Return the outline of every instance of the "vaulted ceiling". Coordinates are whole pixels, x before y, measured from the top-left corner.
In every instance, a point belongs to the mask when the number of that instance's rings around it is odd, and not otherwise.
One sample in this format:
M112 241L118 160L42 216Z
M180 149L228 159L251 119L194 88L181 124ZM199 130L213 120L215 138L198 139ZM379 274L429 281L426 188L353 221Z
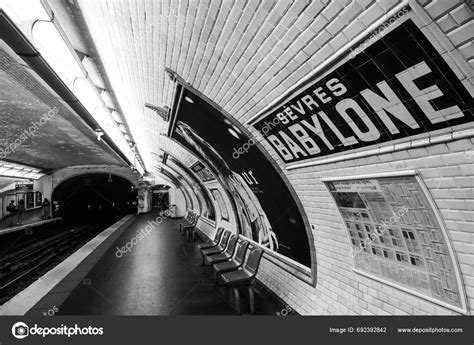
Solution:
M173 105L174 85L164 69L169 68L233 116L242 122L252 117L295 84L322 62L329 52L334 52L345 28L360 14L372 6L392 6L398 1L389 1L385 4L377 5L370 1L352 3L348 0L333 2L327 7L328 1L224 0L167 0L159 1L101 0L97 1L83 0L69 1L49 0L53 10L62 14L59 19L73 37L90 37L89 47L93 45L95 50L87 52L94 58L100 60L136 142L148 171L156 164L156 152L173 150L173 143L159 133L166 133L168 123L143 104L148 103L161 107ZM342 14L337 28L330 24L333 18Z
M169 124L145 103L163 109L172 107L176 86L166 73L167 68L177 73L180 77L239 121L243 123L257 115L306 77L312 74L344 45L371 25L381 13L386 13L401 1L349 0L332 1L324 0L146 0L41 0L42 4L54 12L54 21L61 26L96 87L109 95L113 117L129 142L135 142L139 158L143 159L146 170L158 174L162 152L171 152L179 160L191 162L194 158L165 135Z

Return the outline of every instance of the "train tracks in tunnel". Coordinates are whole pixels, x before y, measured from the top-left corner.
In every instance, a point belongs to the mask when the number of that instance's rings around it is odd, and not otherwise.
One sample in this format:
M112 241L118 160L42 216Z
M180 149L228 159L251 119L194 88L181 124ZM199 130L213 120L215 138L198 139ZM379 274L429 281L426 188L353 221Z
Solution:
M69 230L37 239L29 239L26 244L9 248L0 259L0 305L1 305L39 279L47 272L51 269L56 266L86 243L92 238L105 229L107 224L89 224L79 225Z

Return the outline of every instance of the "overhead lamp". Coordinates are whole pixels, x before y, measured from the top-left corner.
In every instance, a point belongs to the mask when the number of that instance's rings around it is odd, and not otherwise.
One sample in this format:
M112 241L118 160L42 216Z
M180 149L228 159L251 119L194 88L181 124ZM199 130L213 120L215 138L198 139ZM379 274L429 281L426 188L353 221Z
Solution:
M111 115L114 120L114 121L118 122L122 122L123 121L121 115L120 117L120 113L115 110L112 110L112 111Z
M39 171L41 170L18 164L0 161L0 176L14 177L23 178L34 179L38 179L45 175Z
M101 141L101 137L105 134L104 133L101 129L97 128L95 131L96 137L97 135L97 140L100 141Z
M46 21L36 21L31 30L32 40L35 46L48 63L68 87L72 89L74 88L74 83L77 78L85 78L86 74L81 68L69 49L69 48L52 22ZM33 3L30 1L26 1L22 3ZM20 3L23 1L18 1L16 2Z
M84 77L77 77L73 82L72 89L74 93L87 110L93 115L96 109L103 106L103 102L95 88L91 87L88 79Z
M23 26L29 22L34 19L46 20L50 20L50 15L46 12L40 1L33 2L31 1L6 0L2 0L2 6L8 14L11 19L19 26Z
M185 100L190 103L193 104L194 102L194 100L187 96L185 96Z
M107 181L108 183L112 183L113 182L112 179L111 169L111 165L109 165L109 176Z
M104 89L105 90L102 90L100 94L102 99L103 99L107 107L112 108L114 107L114 103L112 98L111 93Z
M169 107L165 106L165 107L156 106L152 104L148 103L145 103L145 107L150 109L156 112L159 116L163 118L163 120L168 121L169 119Z
M174 82L176 78L175 74L171 69L167 68L165 68L165 70L169 78Z
M77 52L53 14L47 2L43 0L20 1L16 0L0 0L1 5L22 31L32 42L41 55L66 85L70 88L81 103L94 118L100 127L125 155L130 160L132 153L118 128L112 120L121 120L119 114L110 114L114 105L112 95L107 91L93 59L87 56L85 52ZM97 111L98 108L105 108Z

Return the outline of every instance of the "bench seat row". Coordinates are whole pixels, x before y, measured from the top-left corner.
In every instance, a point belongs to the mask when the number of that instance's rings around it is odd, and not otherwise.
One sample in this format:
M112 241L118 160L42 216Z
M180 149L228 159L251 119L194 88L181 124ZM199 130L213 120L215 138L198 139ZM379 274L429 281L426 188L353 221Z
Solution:
M237 314L240 314L240 300L239 287L247 287L249 293L250 307L250 313L253 314L255 309L254 296L252 285L255 279L261 259L264 251L259 247L251 245L249 242L223 228L219 228L216 233L214 240L209 243L199 244L198 246L201 251L202 257L202 265L211 265L214 271L216 279L216 283L220 283L233 290L235 297Z

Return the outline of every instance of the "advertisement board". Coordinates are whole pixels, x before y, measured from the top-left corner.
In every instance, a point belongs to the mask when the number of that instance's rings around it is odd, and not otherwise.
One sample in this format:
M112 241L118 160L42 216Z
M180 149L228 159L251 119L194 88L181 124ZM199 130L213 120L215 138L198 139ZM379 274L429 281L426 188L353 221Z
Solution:
M224 220L228 221L229 219L229 217L227 207L221 194L219 190L217 189L211 189L211 192L219 207L221 214L221 218Z
M456 266L451 256L444 230L437 218L435 212L416 177L409 175L405 176L370 178L362 178L332 181L324 181L338 208L346 229L351 245L351 255L354 260L354 268L434 299L461 308L461 292L456 276Z
M240 234L307 267L311 267L310 248L303 217L290 190L272 163L249 138L244 129L240 128L218 110L202 99L186 90L183 99L192 99L193 103L186 101L181 103L171 138L177 141L207 166L223 188L229 200L233 211L236 216L237 227Z

